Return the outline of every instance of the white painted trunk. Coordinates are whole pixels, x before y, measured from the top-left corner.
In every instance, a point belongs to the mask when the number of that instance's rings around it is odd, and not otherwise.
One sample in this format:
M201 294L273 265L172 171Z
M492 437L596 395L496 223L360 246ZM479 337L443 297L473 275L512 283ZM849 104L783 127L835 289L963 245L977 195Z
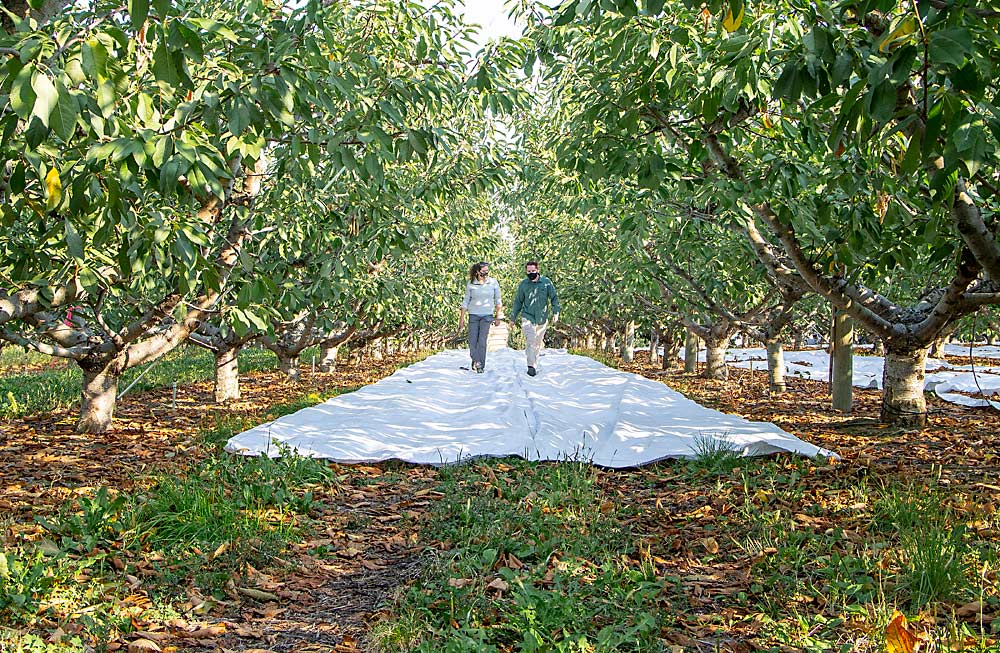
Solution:
M883 397L881 413L881 420L889 424L907 427L922 427L926 424L927 414L924 392L925 382L925 364L928 348L912 350L895 350L891 348L886 352L883 380Z
M782 394L787 390L784 378L784 368L783 349L781 341L776 339L767 342L767 356L769 387L772 394Z
M241 395L239 380L238 356L239 348L235 347L215 353L215 374L214 393L215 403L222 404L240 399Z
M371 343L370 348L370 356L372 360L380 361L384 359L383 350L382 346L381 339L377 339Z
M287 379L292 382L297 382L300 380L299 361L299 356L287 356L279 355L279 370L286 375Z
M327 373L336 371L336 362L339 350L339 346L334 346L330 347L322 347L320 352L319 371Z
M704 377L709 379L722 380L728 379L728 368L725 362L725 354L728 348L729 338L723 338L721 339L710 339L705 341L706 347L706 368L704 372Z
M76 431L82 433L105 433L110 427L116 405L118 382L121 375L111 366L98 370L83 370L83 384L81 398L80 418L76 426Z
M635 324L633 322L629 322L626 326L623 335L621 345L621 351L620 355L624 362L630 363L634 361Z
M659 348L660 344L659 339L659 331L656 329L652 329L650 336L650 348L649 353L651 365L657 365L660 359L659 352Z

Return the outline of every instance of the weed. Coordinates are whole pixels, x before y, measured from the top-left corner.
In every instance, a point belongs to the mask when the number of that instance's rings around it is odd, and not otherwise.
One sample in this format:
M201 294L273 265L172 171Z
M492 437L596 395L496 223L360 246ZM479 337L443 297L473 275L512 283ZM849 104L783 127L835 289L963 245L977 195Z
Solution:
M965 526L958 523L944 495L935 488L899 487L885 488L875 506L876 522L898 535L901 543L901 584L908 592L912 603L919 608L931 602L953 598L967 586L963 560L967 548L964 542Z
M694 457L690 459L688 465L690 469L715 475L728 474L742 463L743 459L739 447L724 434L715 435L710 433L705 433L695 437L692 449L695 453Z

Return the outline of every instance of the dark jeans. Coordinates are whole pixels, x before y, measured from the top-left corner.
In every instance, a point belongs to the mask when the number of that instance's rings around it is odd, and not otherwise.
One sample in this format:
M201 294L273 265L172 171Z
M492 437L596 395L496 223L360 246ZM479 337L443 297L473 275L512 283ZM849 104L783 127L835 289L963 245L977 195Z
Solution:
M490 327L494 317L491 315L475 315L469 314L469 343L470 353L473 364L485 365L487 342Z

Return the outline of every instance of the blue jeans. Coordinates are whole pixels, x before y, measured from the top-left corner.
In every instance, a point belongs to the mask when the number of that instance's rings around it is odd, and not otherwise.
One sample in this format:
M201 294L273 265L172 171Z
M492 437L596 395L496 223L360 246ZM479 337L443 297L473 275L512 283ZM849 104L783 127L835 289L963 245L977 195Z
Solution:
M471 358L474 365L485 366L487 342L489 331L491 324L494 319L493 315L477 315L469 314L469 333L468 338Z

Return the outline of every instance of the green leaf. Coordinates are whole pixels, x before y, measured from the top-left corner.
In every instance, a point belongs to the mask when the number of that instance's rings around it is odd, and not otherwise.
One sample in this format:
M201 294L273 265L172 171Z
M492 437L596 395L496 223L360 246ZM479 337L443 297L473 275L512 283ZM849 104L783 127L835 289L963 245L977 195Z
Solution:
M954 27L930 33L929 50L930 59L934 64L961 66L965 59L966 54L972 50L972 37L970 32L964 28Z
M985 156L989 148L984 122L978 118L971 118L956 130L953 137L955 145L961 160L965 165L969 176L975 175L985 163Z
M576 17L576 9L578 4L578 0L574 0L567 4L560 12L553 24L554 27L560 27L568 24Z
M70 255L79 260L84 259L84 251L82 239L71 222L67 218L65 221L65 235L68 248Z
M648 0L646 4L646 9L648 14L652 16L657 15L662 12L665 2L665 0Z
M784 69L775 84L773 90L773 97L777 99L786 99L792 102L797 101L802 92L802 81L798 64L789 63Z
M77 99L65 87L61 82L57 82L58 100L55 108L50 117L50 125L54 132L64 141L69 141L75 132L80 111Z
M38 117L44 126L49 126L49 119L56 106L58 99L58 91L50 78L42 72L38 72L34 77L32 83L32 88L36 96L36 99L32 110L32 114Z
M176 87L180 81L180 77L177 70L172 56L170 52L166 47L164 40L161 38L154 52L152 69L154 76L157 81L170 88Z
M149 13L149 0L129 0L129 12L133 27L138 31L146 21Z
M164 18L168 16L171 8L172 4L171 0L153 0L153 6L157 14L160 18Z
M868 106L869 112L873 119L880 123L885 123L891 118L895 110L897 98L897 94L895 86L886 79L872 89L868 96Z
M107 66L109 54L106 48L101 42L94 38L92 38L87 41L82 50L82 66L84 73L90 77L93 81L98 82L108 78L108 71Z
M34 71L34 66L30 64L21 68L12 84L9 100L11 107L22 120L26 120L31 114L34 107L36 96L32 86L32 79Z

